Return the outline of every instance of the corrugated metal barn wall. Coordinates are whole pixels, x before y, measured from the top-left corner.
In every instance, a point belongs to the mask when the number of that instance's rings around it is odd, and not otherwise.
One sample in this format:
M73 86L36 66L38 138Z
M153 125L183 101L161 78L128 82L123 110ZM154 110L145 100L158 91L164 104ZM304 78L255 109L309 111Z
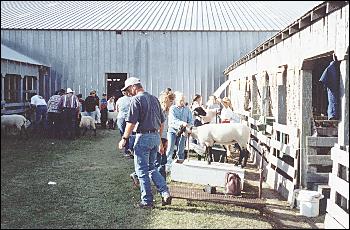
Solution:
M167 87L184 92L186 97L189 102L195 93L203 94L204 102L224 80L223 70L231 63L276 33L272 31L264 32L197 32L158 32L123 31L120 35L113 31L71 31L37 30L1 30L1 37L2 43L34 59L47 64L51 66L51 83L50 96L56 89L70 87L78 93L82 93L84 97L88 95L90 89L97 89L99 95L106 91L105 73L126 73L130 76L135 76L141 79L146 90L155 95L159 95L162 90Z

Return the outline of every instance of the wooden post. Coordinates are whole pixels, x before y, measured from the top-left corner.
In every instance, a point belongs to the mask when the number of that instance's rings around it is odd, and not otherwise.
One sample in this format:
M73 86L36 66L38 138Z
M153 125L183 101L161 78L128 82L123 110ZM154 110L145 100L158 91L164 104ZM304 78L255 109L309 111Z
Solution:
M262 190L263 174L263 159L265 152L265 150L263 150L261 156L260 164L259 169L259 177L260 175L259 182L259 189L258 198L260 198L261 200L262 196ZM260 144L260 139L259 141L259 146Z
M188 133L187 138L187 159L189 162L189 155L190 149L189 144L190 136Z
M301 109L299 116L301 122L299 123L300 135L300 188L307 187L307 169L308 171L307 160L308 151L306 148L306 136L311 136L311 128L312 110L312 106L303 106L306 105L312 105L312 70L302 70L300 75L301 79L300 100L302 102Z
M349 98L345 95L349 95L349 63L348 56L347 54L345 58L340 64L340 76L341 80L340 87L340 104L341 112L340 110L341 115L340 124L339 122L338 129L338 143L342 146L350 145L349 144Z

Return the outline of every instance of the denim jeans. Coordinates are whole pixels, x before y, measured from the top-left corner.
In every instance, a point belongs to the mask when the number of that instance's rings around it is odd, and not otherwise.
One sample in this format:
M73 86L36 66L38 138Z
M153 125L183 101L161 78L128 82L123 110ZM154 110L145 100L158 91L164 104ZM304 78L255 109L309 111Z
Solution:
M168 146L166 151L167 161L166 165L167 171L170 171L172 160L172 158L176 141L177 137L179 140L178 139L177 153L177 158L180 160L184 160L184 154L186 139L186 137L182 135L179 137L176 136L176 133L168 132L167 135L168 142Z
M44 131L45 130L48 128L47 117L47 106L45 105L38 105L36 108L35 125L34 127L38 132L40 124L40 121L42 121Z
M123 135L125 130L126 124L125 118L118 118L117 120L117 124L119 132L121 136ZM135 137L131 135L126 141L125 145L124 152L127 153L127 151L129 148L132 152L133 151L134 141Z
M141 203L149 205L153 203L153 197L150 178L151 178L161 196L169 195L168 187L164 178L155 167L155 162L160 142L160 137L158 133L148 133L146 134L136 134L134 149L135 153L134 157L134 161L135 171L139 179L140 184L141 198Z
M88 112L86 110L86 113L85 111L83 115L86 116L90 116L95 120L96 115L96 111Z

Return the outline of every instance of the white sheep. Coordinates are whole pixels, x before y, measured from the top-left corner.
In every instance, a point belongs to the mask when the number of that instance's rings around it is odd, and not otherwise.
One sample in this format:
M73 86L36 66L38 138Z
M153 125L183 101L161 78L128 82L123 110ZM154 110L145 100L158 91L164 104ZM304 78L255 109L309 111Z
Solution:
M84 128L84 131L82 135L86 135L85 134L88 128L93 130L94 132L95 137L96 135L96 128L95 119L90 116L82 116L81 119L79 126L80 128Z
M203 144L207 147L206 151L209 152L208 157L208 163L210 164L212 156L211 157L210 151L211 147L215 144L221 144L226 146L227 151L229 151L228 145L230 145L236 142L238 143L242 151L246 151L250 136L250 131L249 127L243 124L239 123L222 123L220 124L207 124L197 127L192 127L189 132L192 137L198 140L202 144Z
M26 131L26 129L30 126L31 122L22 115L16 114L12 114L10 115L2 115L1 118L1 129L5 131L5 136L6 134L6 130L11 127L15 127L16 129L20 131L20 135L22 135L22 130L26 135L28 138L28 135Z
M115 126L118 114L118 112L116 111L112 112L108 111L107 116L107 122L111 120L112 120L113 124L113 129Z

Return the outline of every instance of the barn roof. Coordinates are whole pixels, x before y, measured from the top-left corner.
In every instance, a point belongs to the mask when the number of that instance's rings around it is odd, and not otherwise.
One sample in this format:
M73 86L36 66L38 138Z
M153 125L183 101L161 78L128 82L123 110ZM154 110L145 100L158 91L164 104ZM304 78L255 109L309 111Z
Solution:
M29 57L14 50L2 44L1 45L1 59L4 59L14 61L31 64L35 65L39 65L48 66L35 60Z
M281 30L272 37L260 44L253 50L246 54L238 60L229 66L224 70L224 74L226 75L231 71L241 65L245 63L259 55L263 52L267 50L288 38L294 34L310 26L316 22L322 19L333 12L347 5L349 5L349 1L326 1L316 6L294 21L285 28Z
M294 20L311 8L320 2L319 1L242 1L124 1L1 1L1 29L33 29L66 30L106 30L129 31L273 31L277 31L285 27Z

